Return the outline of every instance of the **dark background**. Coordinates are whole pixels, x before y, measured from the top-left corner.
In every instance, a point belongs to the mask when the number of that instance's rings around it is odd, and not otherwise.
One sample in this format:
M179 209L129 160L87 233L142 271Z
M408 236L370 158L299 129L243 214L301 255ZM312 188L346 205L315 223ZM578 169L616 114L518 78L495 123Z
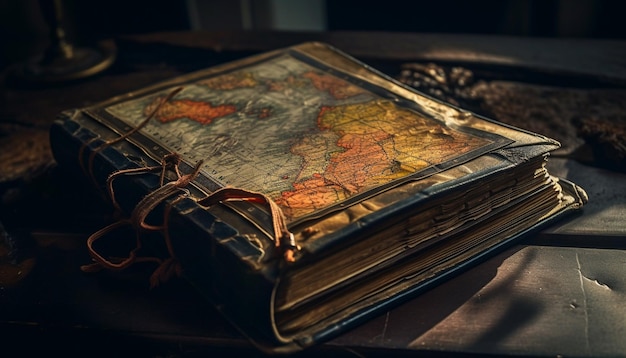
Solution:
M26 272L26 290L1 290L0 295L11 295L11 304L4 307L0 356L12 342L23 350L34 350L42 356L115 356L132 351L155 357L178 357L190 347L177 341L158 342L138 340L130 348L124 345L125 337L115 337L120 330L157 331L175 329L210 329L208 337L217 337L215 349L237 356L238 352L225 341L223 349L218 338L234 336L225 322L197 322L205 317L188 299L175 288L156 298L128 280L96 282L78 274L75 267L87 261L80 235L72 236L71 231L93 232L109 221L108 208L91 199L96 193L79 185L81 178L69 178L49 168L48 127L59 111L82 106L199 68L243 54L208 51L204 49L160 44L151 41L118 41L118 57L113 71L85 82L31 90L3 88L0 93L0 154L12 161L0 159L3 168L18 168L0 173L12 179L0 179L1 219L12 235L23 235L16 245L20 259L38 253L38 248L26 234L39 228L61 231L68 230L68 241L82 246L45 246L34 274ZM624 1L594 0L450 0L411 1L299 0L63 0L68 36L75 43L84 44L121 35L169 31L210 30L373 31L468 34L610 40L626 40L626 26L622 25ZM624 120L624 91L588 90L584 96L568 88L541 90L517 84L505 92L496 87L489 93L497 98L489 107L479 107L492 118L520 126L545 124L545 130L568 135L570 121L597 117L618 123ZM617 212L625 201L621 175L578 166L574 160L567 160L565 170L594 197L575 235L546 234L558 238L558 245L543 237L530 244L564 246L555 256L578 255L584 247L624 248ZM494 310L514 320L510 327L504 318L492 333L477 342L488 351L498 350L488 339L507 337L537 318L529 314L537 303L537 314L555 315L557 321L574 313L579 323L593 323L596 347L599 338L609 343L614 321L603 316L603 310L591 310L591 321L582 320L581 311L547 310L560 295L535 295L549 279L527 287L506 278L490 287L533 295L530 301L519 295L490 295ZM41 53L48 43L49 31L38 0L0 0L0 68ZM396 324L397 339L402 340L425 330L447 315L492 277L501 259L473 273L479 280L460 280L469 287L451 285L429 300L439 302L452 291L454 298L433 311L420 309L429 305L417 304L416 317L428 313L417 325L409 313ZM618 295L621 275L613 273L615 265L599 265L608 258L620 257L620 250L595 250L592 273L616 288L597 299L595 308L606 307L606 312L619 312ZM622 69L626 56L612 56L613 42L607 41L592 55L594 65ZM530 272L558 277L562 270L575 270L576 266L559 267L549 255L532 263L541 270ZM274 5L301 5L290 27L277 20ZM552 287L552 293L578 292L581 284L575 275L576 281L556 280L557 287L569 288L562 292ZM504 67L506 78L529 78L528 72ZM549 81L574 85L573 77L552 76ZM441 346L442 352L409 351L440 357L452 352ZM551 345L537 337L540 347L528 344L528 352ZM295 26L313 18L317 20L317 26ZM591 223L591 230L604 226L595 237L584 224ZM535 55L532 47L523 47L528 59ZM609 158L606 149L593 157ZM98 328L98 322L111 322L115 325ZM545 72L538 72L541 82L546 84ZM501 73L489 68L491 78ZM579 262L577 271L583 280ZM568 333L580 326L571 326Z
M77 45L123 34L134 34L164 31L205 30L248 30L265 29L307 31L391 31L437 33L489 34L515 36L611 39L626 39L626 27L622 24L626 2L615 0L467 0L407 1L391 0L379 1L347 0L237 0L93 0L89 1L63 0L65 25L69 39ZM40 1L52 3L52 0L0 0L0 41L2 48L0 67L32 57L44 49L48 40L48 26L42 15ZM287 8L288 15L293 17L296 27L280 25L276 18L276 7ZM316 20L318 24L314 28L298 27L298 19L311 20L311 6L321 13Z

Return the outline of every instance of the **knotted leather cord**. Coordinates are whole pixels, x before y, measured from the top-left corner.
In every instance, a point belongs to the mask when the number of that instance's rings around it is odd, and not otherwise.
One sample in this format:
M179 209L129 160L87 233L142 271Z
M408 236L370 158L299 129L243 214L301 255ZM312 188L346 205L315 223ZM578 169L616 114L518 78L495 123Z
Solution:
M173 153L164 157L160 166L126 169L118 171L110 175L107 181L107 186L112 202L117 209L121 209L115 198L115 192L113 188L113 180L121 175L133 175L153 172L161 169L160 186L142 199L135 207L129 218L119 220L92 234L87 241L87 247L90 255L95 262L81 267L84 272L92 272L105 268L113 270L122 270L137 262L154 262L160 264L150 277L151 288L166 281L175 274L179 276L182 270L174 252L169 231L169 220L172 207L175 203L190 195L185 187L195 179L199 173L202 161L197 163L192 173L181 176L179 171L180 155ZM226 187L220 189L195 202L206 208L220 202L239 200L263 204L267 206L270 211L273 225L275 246L283 248L283 257L286 262L295 262L294 254L297 248L293 234L287 229L286 220L282 211L274 201L264 194L237 188ZM94 243L108 233L124 226L132 226L135 230L135 237L136 245L125 259L118 259L114 262L105 258L95 250ZM156 257L141 257L136 255L142 246L141 235L142 231L157 231L162 234L170 257L164 260ZM148 215L162 202L166 202L163 214L163 221L161 225L152 225L145 222ZM165 173L168 169L173 170L177 176L176 180L164 183ZM166 200L178 192L177 197L171 201Z
M89 272L97 271L103 268L114 270L122 270L137 262L155 262L160 264L150 277L150 286L154 287L170 278L175 274L179 276L182 271L180 264L175 255L169 232L169 219L172 207L175 203L190 195L185 187L195 179L199 173L203 161L197 163L192 173L181 176L179 166L182 158L176 153L170 153L162 158L161 164L157 166L123 169L112 173L107 179L107 189L111 203L118 212L122 210L116 198L112 182L121 175L132 175L149 173L160 171L160 177L159 188L144 197L134 208L129 218L121 219L90 235L87 241L87 248L94 262L81 267L82 271ZM282 211L275 202L264 194L236 188L222 188L197 201L200 205L207 207L220 202L238 200L253 202L268 205L273 224L275 247L282 247L284 260L288 262L295 262L294 253L298 248L295 242L294 236L287 228L286 220ZM130 226L134 227L136 246L129 253L128 257L115 259L116 263L105 258L95 250L94 243L106 234L123 226ZM154 110L136 127L117 138L103 142L100 146L93 150L88 160L88 168L84 168L84 150L95 138L82 145L79 154L79 159L82 168L90 177L94 183L96 182L93 170L93 162L96 154L111 145L127 138L147 124L164 104L183 88L177 88L164 98ZM142 231L157 231L162 234L170 257L164 260L157 257L140 257L136 255L142 246L141 237ZM161 225L152 225L145 222L146 218L157 206L164 202L163 221ZM176 176L175 180L165 183L166 174L168 170L174 172ZM174 200L166 201L176 193L180 193Z
M107 181L107 185L112 201L117 209L121 210L115 198L115 193L113 187L113 180L121 175L147 173L153 172L157 169L161 169L161 177L160 186L142 199L134 208L129 218L121 219L90 235L87 241L87 247L90 255L95 262L91 264L82 266L81 269L86 272L92 272L105 268L113 270L122 270L137 262L154 262L159 264L158 268L154 271L150 278L151 288L167 280L175 273L180 275L181 269L174 253L169 232L169 218L172 206L190 193L184 188L198 175L202 162L198 162L192 173L181 176L178 167L181 158L174 153L166 156L162 161L162 166L126 169L118 171L110 175ZM108 233L123 226L130 226L134 228L136 245L129 253L128 257L113 261L105 258L95 250L94 243ZM142 231L158 231L163 235L170 257L164 260L156 257L140 257L136 255L142 246ZM165 201L165 206L163 214L163 223L159 225L152 225L145 222L146 218L157 206ZM164 183L165 171L171 166L174 170L178 179ZM168 202L167 199L178 193L176 198Z

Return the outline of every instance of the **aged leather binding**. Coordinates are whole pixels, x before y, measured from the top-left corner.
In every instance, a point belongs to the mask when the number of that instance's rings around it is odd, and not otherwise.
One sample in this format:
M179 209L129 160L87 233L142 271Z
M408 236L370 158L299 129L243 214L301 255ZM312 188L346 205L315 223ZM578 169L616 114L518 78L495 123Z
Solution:
M265 53L179 77L87 107L62 112L51 129L51 142L56 160L68 170L80 171L126 218L91 236L89 243L95 266L121 269L134 262L150 247L158 265L155 283L175 272L190 282L260 349L270 352L293 352L327 340L466 268L531 231L580 208L587 202L584 190L574 184L550 175L544 167L550 153L560 144L544 136L504 125L426 96L324 43L306 43ZM120 261L109 257L106 236L126 225L136 231L137 246Z

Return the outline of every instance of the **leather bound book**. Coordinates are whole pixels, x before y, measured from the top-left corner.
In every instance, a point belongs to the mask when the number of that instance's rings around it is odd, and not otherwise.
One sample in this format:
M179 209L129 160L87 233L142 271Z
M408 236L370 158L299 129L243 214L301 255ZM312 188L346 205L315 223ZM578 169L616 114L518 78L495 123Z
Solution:
M155 286L176 275L189 282L252 342L265 352L294 352L329 339L477 263L530 232L583 207L587 199L585 191L573 183L553 176L545 168L550 152L560 147L555 140L491 120L427 96L326 44L313 42L268 52L185 75L90 106L61 112L51 130L51 143L56 160L63 169L79 173L119 211L119 220L88 237L86 244L94 262L85 263L84 271L107 269L122 271L133 264L155 265L150 281Z

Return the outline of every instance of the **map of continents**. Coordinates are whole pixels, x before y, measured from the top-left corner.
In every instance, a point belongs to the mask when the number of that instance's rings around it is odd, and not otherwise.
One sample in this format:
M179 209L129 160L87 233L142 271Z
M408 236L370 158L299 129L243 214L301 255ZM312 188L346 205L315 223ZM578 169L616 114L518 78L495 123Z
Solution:
M283 56L269 61L188 85L174 98L158 107L166 92L107 108L109 112L134 124L156 109L155 119L143 130L169 149L180 153L191 163L204 159L203 173L222 185L235 186L268 194L281 206L289 220L297 219L435 164L440 164L488 143L485 139L451 129L434 120L382 98L337 76L321 71L290 56Z

